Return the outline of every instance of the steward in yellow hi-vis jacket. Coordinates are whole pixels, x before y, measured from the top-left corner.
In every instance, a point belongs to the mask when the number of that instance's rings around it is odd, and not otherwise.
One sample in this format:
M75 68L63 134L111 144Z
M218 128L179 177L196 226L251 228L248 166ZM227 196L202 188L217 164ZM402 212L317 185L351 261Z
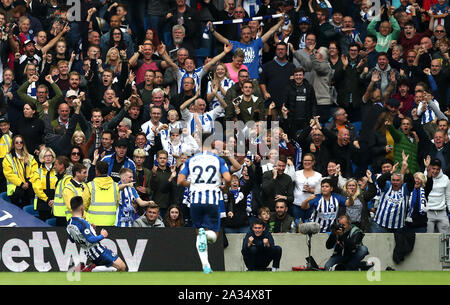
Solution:
M1 133L0 142L0 193L6 192L7 191L6 184L6 179L4 175L2 165L4 157L9 153L11 148L12 142L12 133L10 130L10 124L6 117L2 116L1 118L0 116L0 129Z
M96 177L92 181L87 183L87 187L83 193L83 201L86 214L86 220L90 223L92 223L98 226L114 226L115 222L116 212L120 200L119 191L119 186L111 177L107 176L108 168L108 163L99 160L96 165Z

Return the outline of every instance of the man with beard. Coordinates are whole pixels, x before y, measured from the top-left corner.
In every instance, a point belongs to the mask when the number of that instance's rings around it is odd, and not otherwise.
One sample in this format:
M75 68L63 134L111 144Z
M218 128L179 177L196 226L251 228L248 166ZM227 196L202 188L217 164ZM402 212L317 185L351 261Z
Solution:
M37 66L42 62L42 58L36 54L35 42L32 40L26 40L23 44L24 54L17 58L15 58L14 65L14 70L17 81L20 85L22 83L25 77L24 72L26 66L31 63Z
M169 55L173 60L176 59L177 55L177 51L182 48L186 49L190 55L191 56L195 57L196 56L195 49L191 42L185 39L186 35L186 31L184 26L179 24L172 26L172 44L167 47L167 51Z

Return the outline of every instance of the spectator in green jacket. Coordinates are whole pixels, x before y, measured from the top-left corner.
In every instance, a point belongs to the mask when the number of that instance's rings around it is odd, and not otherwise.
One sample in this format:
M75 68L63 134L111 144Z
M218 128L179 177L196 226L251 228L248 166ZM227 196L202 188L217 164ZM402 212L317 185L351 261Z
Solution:
M377 37L377 43L375 49L378 52L386 52L388 51L393 40L397 40L400 34L401 29L397 21L391 13L391 10L388 10L389 21L387 20L380 22L379 29L378 33L375 29L376 25L381 19L381 17L384 11L384 5L380 10L380 12L369 24L367 29L368 33Z
M385 123L394 140L394 162L401 163L403 159L402 154L409 155L408 162L408 167L411 173L416 173L414 172L420 171L419 165L417 161L419 145L419 138L414 130L412 132L413 124L411 117L405 117L401 120L401 124L399 129L395 128L390 121L386 121Z

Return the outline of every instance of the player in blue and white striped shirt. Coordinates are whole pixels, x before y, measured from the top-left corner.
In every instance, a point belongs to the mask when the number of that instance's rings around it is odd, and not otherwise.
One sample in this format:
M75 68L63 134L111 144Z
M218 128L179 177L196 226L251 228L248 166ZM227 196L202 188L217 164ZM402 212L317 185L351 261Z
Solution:
M108 236L108 232L104 229L101 230L100 235L97 235L94 228L83 218L84 210L83 200L81 196L76 196L71 199L70 203L72 211L72 218L69 219L66 230L69 235L69 239L85 250L85 253L88 259L92 260L94 265L93 267L98 266L114 267L118 271L126 271L126 265L119 256L111 251L111 250L100 244L100 241Z
M212 271L208 260L207 246L208 242L213 243L216 241L220 227L219 202L224 199L220 187L223 179L225 183L225 187L227 190L231 181L231 176L228 168L224 160L211 152L212 148L205 146L205 141L211 134L202 134L203 152L197 154L188 159L185 163L178 176L178 185L190 188L190 209L193 226L197 229L197 235L196 244L200 259L205 273L209 273Z

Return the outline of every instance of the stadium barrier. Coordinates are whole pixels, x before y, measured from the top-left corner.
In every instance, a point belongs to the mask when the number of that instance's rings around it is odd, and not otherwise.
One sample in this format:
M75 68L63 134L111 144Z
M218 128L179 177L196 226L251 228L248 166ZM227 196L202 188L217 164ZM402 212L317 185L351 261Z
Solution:
M416 234L414 249L411 253L405 256L404 260L397 265L393 259L393 253L395 246L394 234L390 233L367 233L364 238L363 243L369 248L369 253L364 260L368 260L370 258L379 263L379 270L384 270L388 267L401 271L440 271L444 269L444 264L440 259L440 242L441 234L437 233L424 233ZM293 267L302 266L306 266L306 257L308 257L307 235L288 233L273 234L276 245L282 246L282 256L280 264L280 271L291 271ZM242 242L245 234L227 234L228 246L224 251L226 271L244 271L246 268L241 253ZM313 235L311 242L312 246L311 255L320 267L324 266L326 262L332 254L333 250L326 249L325 244L328 237L326 233Z
M202 267L195 246L196 232L191 228L127 228L105 227L109 234L101 243L119 255L127 265L129 271L133 272L140 271L201 271ZM0 248L1 254L0 271L12 271L16 272L35 271L43 272L58 271L67 271L75 263L86 262L85 252L69 240L65 228L23 228L12 228L2 227L0 231ZM212 269L218 271L224 271L223 239L219 236L217 242L209 247L209 258ZM97 227L95 231L100 232L101 227Z

